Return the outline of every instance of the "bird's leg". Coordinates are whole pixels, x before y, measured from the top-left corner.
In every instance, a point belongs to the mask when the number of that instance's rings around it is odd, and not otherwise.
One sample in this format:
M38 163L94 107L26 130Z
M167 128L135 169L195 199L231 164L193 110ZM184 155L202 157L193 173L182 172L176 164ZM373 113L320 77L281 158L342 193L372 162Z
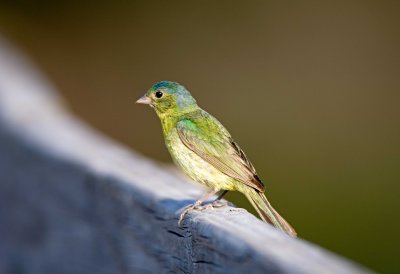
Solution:
M221 201L221 200L228 192L228 190L223 190L225 191L222 191L218 197L212 202L212 206L215 207L223 207L227 205L227 202L225 201Z
M202 206L203 202L207 200L218 192L218 190L214 190L209 192L204 195L193 204L185 207L180 215L179 221L178 222L179 227L188 211L192 210L203 210L211 207L207 205L206 206ZM212 203L211 206L212 208Z

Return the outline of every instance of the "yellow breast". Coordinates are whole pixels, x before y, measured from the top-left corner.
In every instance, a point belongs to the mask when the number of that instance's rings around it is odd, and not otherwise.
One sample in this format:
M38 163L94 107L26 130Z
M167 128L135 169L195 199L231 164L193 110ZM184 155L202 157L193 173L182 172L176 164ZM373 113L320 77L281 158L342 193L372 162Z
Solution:
M226 175L204 160L184 145L181 141L175 128L166 137L166 144L169 151L174 162L182 169L184 173L192 179L197 182L205 185L215 190L234 190L234 179Z

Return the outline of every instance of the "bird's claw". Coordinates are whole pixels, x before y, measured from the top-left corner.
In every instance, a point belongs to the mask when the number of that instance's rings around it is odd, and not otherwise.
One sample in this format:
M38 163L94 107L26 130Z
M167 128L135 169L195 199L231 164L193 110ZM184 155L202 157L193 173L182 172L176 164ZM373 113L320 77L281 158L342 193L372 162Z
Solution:
M217 208L224 207L228 205L228 202L223 200L214 200L216 201L212 202L212 207Z
M201 211L209 209L219 208L228 205L228 202L226 201L218 200L214 201L214 202L203 205L202 204L200 201L197 201L193 204L184 207L182 213L181 212L179 219L178 224L180 227L186 215L190 210L197 210Z
M178 223L178 224L180 227L182 223L184 218L189 211L192 210L202 210L203 208L200 204L194 203L196 204L189 205L185 207L184 208L181 214L180 215Z

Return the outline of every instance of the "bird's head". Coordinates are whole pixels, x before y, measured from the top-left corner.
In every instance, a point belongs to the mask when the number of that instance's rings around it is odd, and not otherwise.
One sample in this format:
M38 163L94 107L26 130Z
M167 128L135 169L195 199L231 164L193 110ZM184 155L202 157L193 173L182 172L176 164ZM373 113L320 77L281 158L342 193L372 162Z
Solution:
M170 115L178 114L187 112L196 109L197 105L195 100L187 89L181 85L175 82L166 81L162 81L153 85L147 92L143 97L136 101L136 103L147 104L154 108L159 116Z

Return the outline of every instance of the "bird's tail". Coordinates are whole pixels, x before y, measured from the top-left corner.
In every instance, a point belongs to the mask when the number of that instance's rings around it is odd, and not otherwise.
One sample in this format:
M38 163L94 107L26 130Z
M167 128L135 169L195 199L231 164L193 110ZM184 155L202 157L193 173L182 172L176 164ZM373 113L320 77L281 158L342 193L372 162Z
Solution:
M252 188L251 191L245 194L262 219L263 220L269 223L293 237L296 237L297 235L296 231L293 228L283 217L281 217L268 201L264 193L258 191Z

